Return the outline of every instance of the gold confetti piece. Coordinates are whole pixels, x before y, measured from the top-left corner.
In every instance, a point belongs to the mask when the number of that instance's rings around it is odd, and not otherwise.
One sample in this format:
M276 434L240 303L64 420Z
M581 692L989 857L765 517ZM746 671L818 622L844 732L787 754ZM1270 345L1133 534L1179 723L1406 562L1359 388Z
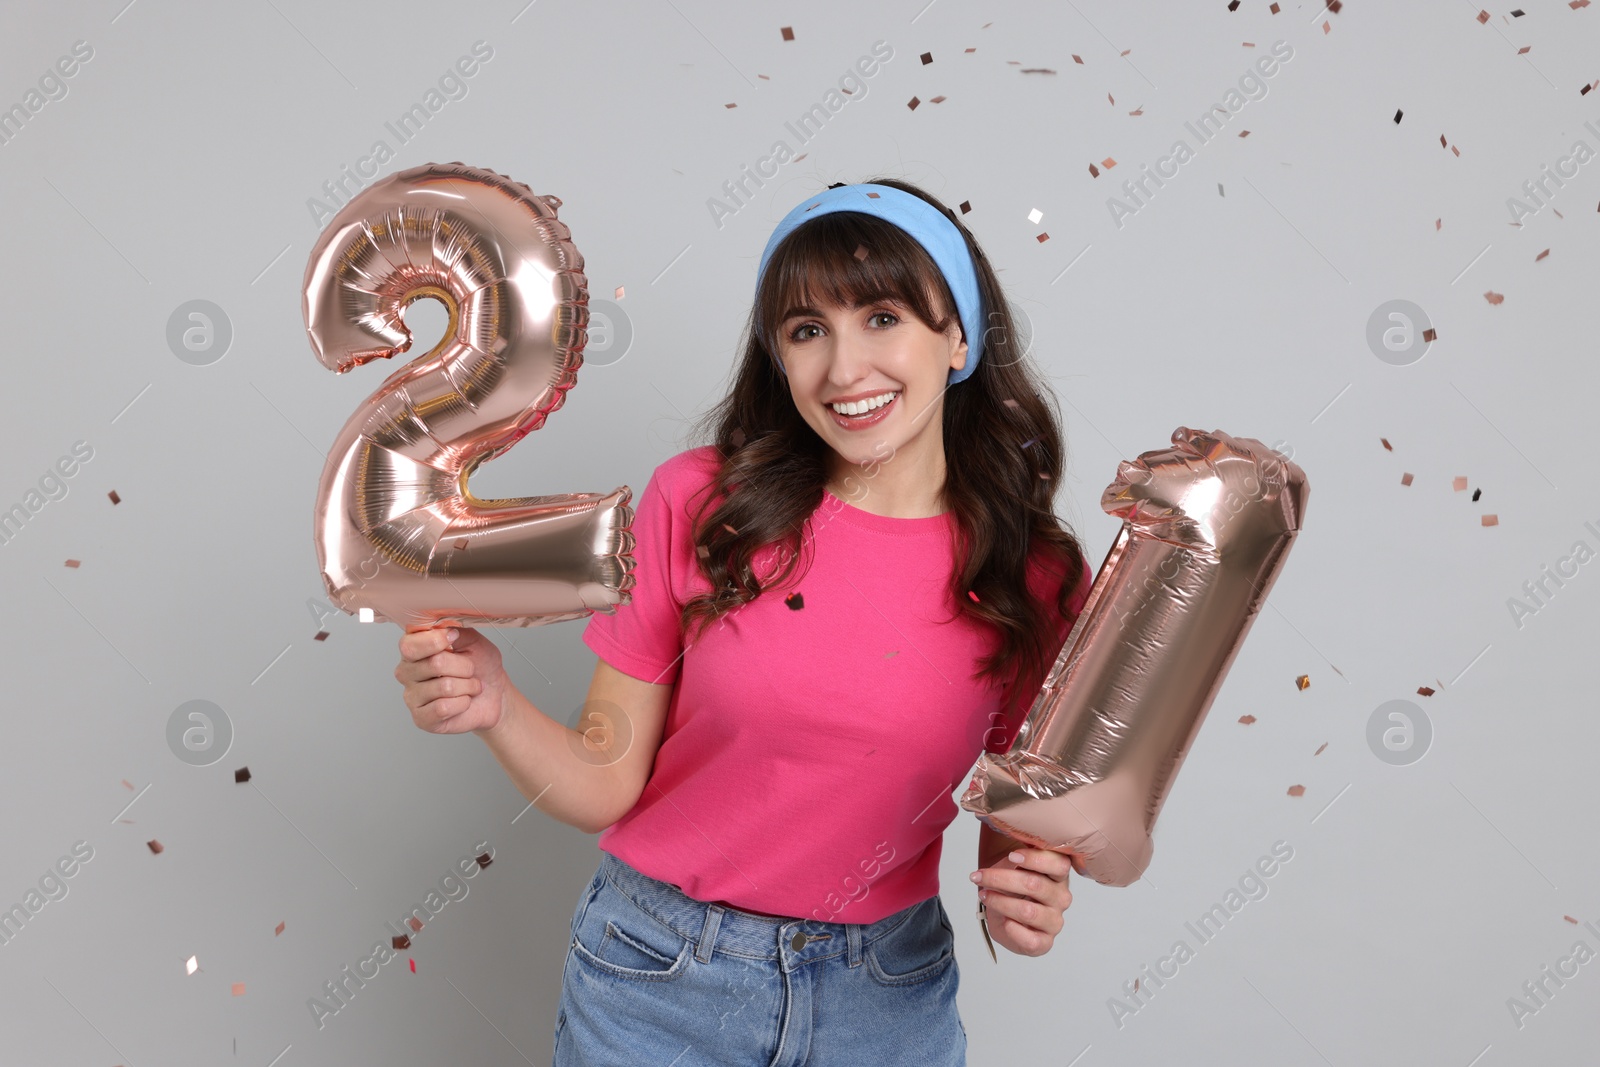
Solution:
M621 301L625 296L625 286L619 286L614 289L614 299Z
M81 567L81 561L74 559L69 559L65 561L65 566L74 569Z
M1412 474L1408 472L1402 473L1401 484L1405 486L1409 486L1412 484L1413 478Z
M197 957L193 955L187 959L185 964L186 968L186 975L193 975L199 968Z
M113 505L120 504L120 496L114 489L108 493L108 496Z
M1496 293L1491 290L1484 293L1485 299L1492 305L1498 305L1502 303L1504 299L1503 294Z
M330 635L328 631L320 631L314 636L313 640L321 642L326 640Z
M245 993L245 983L240 982L232 983L232 996L243 996Z
M1298 689L1303 691L1309 687L1309 675L1301 675L1296 678L1295 683Z
M1380 438L1381 443L1386 450L1393 451L1393 448L1386 438Z
M1436 690L1430 687L1420 685L1417 691L1419 695L1426 696L1431 696L1435 694Z
M147 845L154 854L161 854L164 850L164 846L157 840L153 839L147 842Z
M1250 714L1244 714L1239 717L1238 722L1242 724L1249 725L1255 723L1257 720L1255 716Z
M781 33L783 41L791 41L795 39L795 35L793 29L789 26L781 27Z
M1437 329L1431 327L1423 331L1423 338L1426 342L1430 343L1437 339Z
M1289 796L1298 797L1303 795L1305 791L1305 786L1297 784L1289 787L1287 793Z
M915 110L921 101L915 96L913 96L908 103L908 109Z
M934 61L930 52L924 52L919 57L921 61L922 65L929 65Z
M1498 521L1497 514L1486 514L1481 517L1481 525L1485 527L1494 526L1498 526Z
M1314 756L1319 755L1327 748L1328 743L1324 742L1313 754Z
M1547 248L1540 252L1535 258L1535 262L1541 261L1541 260L1549 255L1550 249Z
M1452 485L1454 491L1462 491L1466 489L1468 485L1468 479L1463 476L1456 476L1453 480Z
M281 935L286 927L286 923L282 921L275 927L275 936Z

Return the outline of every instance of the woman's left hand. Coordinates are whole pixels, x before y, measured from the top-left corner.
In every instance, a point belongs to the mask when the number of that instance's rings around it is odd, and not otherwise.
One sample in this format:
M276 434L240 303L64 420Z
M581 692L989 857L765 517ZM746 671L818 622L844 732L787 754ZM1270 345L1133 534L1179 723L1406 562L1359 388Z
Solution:
M1066 883L1073 866L1068 853L1036 848L1022 848L1011 852L994 864L976 872L980 895L985 905L985 919L991 937L1015 954L1039 957L1049 951L1064 924L1064 912L1073 899Z

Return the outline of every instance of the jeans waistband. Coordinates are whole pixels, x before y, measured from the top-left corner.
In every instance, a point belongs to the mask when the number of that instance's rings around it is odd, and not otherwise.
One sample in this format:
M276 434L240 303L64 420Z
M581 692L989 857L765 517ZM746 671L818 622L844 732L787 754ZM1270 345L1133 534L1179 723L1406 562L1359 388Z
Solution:
M747 957L801 961L848 953L850 966L858 965L862 948L903 924L923 901L869 924L838 923L799 918L770 918L690 898L675 885L652 878L604 850L598 872L638 907L697 946L696 957L707 962L713 948Z

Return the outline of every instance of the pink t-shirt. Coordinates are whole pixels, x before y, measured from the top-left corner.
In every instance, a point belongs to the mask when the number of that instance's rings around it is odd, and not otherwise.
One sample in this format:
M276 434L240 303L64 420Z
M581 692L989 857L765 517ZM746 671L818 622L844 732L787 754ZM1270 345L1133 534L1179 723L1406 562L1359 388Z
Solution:
M635 579L630 603L589 619L582 639L596 654L623 673L649 682L674 683L663 737L648 783L634 808L600 834L598 846L653 878L676 885L691 898L782 915L845 923L871 923L936 894L943 832L960 810L955 800L981 751L1005 751L1036 694L1013 702L997 683L973 681L978 659L997 648L998 634L955 613L946 585L953 568L952 515L898 519L866 512L827 492L802 535L808 539L796 576L715 621L685 649L679 630L679 610L692 595L711 590L697 566L691 521L720 463L716 448L702 445L660 463L635 505ZM1052 647L1061 647L1085 601L1093 575L1087 571ZM775 575L783 558L768 544L752 561L762 578ZM1034 593L1053 597L1061 578L1035 566Z

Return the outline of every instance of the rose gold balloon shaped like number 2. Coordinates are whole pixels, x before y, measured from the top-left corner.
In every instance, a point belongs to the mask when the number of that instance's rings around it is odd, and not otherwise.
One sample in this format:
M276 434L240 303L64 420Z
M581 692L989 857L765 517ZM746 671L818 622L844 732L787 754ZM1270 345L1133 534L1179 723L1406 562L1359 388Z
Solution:
M1153 855L1152 830L1184 758L1301 529L1309 489L1302 469L1258 440L1177 427L1170 447L1121 463L1114 481L1102 494L1101 509L1124 520L1079 615L1007 753L982 756L960 806L1000 832L1036 847L1070 852L1076 871L1102 884L1125 886L1141 877Z
M332 218L311 252L303 287L303 313L317 359L338 373L409 350L412 337L402 317L409 302L434 296L448 307L449 324L438 346L395 370L349 419L328 454L315 506L315 539L325 584L332 601L346 612L415 629L438 625L528 626L613 613L634 585L631 492L625 484L606 494L572 493L485 501L471 496L467 479L479 464L507 451L561 406L581 364L588 314L583 259L555 214L560 202L488 170L456 164L426 164L393 175L361 191Z

